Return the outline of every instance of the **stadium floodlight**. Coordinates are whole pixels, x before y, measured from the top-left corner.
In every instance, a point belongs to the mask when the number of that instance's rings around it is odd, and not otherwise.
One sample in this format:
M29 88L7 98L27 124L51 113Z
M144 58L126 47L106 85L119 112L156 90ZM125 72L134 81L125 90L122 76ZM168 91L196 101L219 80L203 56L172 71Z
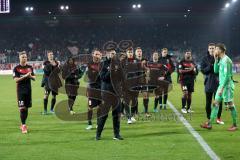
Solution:
M32 6L26 6L25 9L26 12L32 12L34 9L34 7Z
M67 5L61 5L60 8L63 12L64 11L69 10L69 6Z
M136 4L133 4L132 7L133 8L135 9L137 7Z
M230 5L230 3L226 3L225 6L225 8L228 8Z
M61 10L64 10L65 7L62 5L60 7Z
M237 2L237 0L232 0L232 2Z
M139 4L138 3L137 8L141 8L141 4Z
M25 11L29 11L29 7L25 7Z

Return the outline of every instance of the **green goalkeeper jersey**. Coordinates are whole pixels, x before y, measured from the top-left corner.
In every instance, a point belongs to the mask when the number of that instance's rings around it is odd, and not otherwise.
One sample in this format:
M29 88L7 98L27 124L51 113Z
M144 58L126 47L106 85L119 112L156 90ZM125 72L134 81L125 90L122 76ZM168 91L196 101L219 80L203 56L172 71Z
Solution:
M232 60L226 55L222 58L221 58L219 62L217 61L215 61L214 66L214 72L219 74L219 87L222 88L234 88L234 84L232 78L233 74L232 73Z

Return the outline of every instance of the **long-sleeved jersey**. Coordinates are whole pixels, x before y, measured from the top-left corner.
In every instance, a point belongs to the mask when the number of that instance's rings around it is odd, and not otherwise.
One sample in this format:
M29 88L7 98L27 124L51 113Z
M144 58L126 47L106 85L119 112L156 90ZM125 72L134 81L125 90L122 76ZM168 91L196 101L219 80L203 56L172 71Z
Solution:
M224 88L228 87L226 88L234 87L234 84L232 78L233 74L232 73L232 62L230 58L226 55L224 57L219 60L221 61L215 61L214 66L214 71L215 73L219 73L219 87Z

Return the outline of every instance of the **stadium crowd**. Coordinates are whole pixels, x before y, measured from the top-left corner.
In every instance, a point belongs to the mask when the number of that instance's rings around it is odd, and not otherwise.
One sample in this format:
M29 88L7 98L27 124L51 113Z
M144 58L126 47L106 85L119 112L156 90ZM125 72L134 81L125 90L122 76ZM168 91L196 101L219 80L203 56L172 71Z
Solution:
M154 23L147 26L143 25L135 26L127 24L112 25L106 24L96 25L86 24L79 26L70 26L60 25L51 27L45 24L40 24L36 26L25 25L16 27L8 27L0 31L1 38L0 41L0 53L5 54L5 60L1 63L12 63L17 62L18 58L17 52L24 50L28 51L30 60L33 61L46 59L47 50L53 50L58 60L62 61L67 59L71 55L70 48L74 46L77 48L77 54L89 54L93 48L98 48L102 49L104 44L108 41L114 41L118 43L122 40L132 40L135 47L141 46L145 55L150 57L154 50L159 50L164 47L168 48L170 52L174 53L178 57L187 49L191 49L193 54L201 57L205 56L206 50L206 45L210 42L215 41L214 37L210 40L204 29L197 29L181 28L177 30L167 24L165 26Z

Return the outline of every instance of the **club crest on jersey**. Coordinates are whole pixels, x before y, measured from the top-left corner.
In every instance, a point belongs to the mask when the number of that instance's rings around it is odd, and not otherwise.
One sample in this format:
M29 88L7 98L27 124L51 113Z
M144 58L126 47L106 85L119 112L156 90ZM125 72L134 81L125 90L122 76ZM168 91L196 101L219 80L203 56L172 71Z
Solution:
M119 68L116 64L115 66L115 70L116 72Z

